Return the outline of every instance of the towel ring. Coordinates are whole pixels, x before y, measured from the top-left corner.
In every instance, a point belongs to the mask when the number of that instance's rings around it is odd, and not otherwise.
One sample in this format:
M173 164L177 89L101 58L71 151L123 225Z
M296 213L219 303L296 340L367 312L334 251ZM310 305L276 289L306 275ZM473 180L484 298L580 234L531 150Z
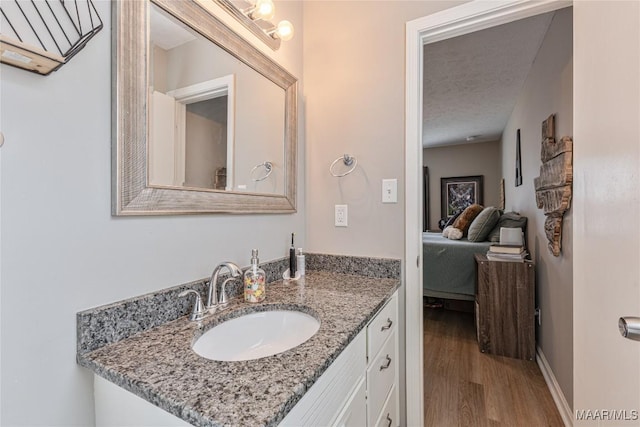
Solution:
M357 165L357 159L345 153L342 157L340 157L333 161L329 168L331 175L335 177L343 177L349 174L354 171ZM353 166L348 170L341 174L336 174L333 170L334 166L341 160L342 160L345 166Z
M263 181L264 180L272 173L273 169L273 164L268 161L264 161L266 162L254 166L250 172L250 176L252 176L253 172L257 170L258 168L263 167L266 169L266 173L264 176L257 178L251 178L253 182Z

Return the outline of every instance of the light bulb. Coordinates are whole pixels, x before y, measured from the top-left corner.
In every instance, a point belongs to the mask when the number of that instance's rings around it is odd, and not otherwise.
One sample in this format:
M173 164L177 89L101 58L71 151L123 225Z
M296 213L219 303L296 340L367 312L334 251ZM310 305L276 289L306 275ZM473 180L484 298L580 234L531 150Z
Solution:
M278 23L275 33L276 33L277 37L284 41L287 41L293 38L294 32L294 28L292 24L288 20L283 20Z
M275 7L272 0L257 0L255 6L255 10L253 10L251 15L253 19L269 20L272 19L275 13Z

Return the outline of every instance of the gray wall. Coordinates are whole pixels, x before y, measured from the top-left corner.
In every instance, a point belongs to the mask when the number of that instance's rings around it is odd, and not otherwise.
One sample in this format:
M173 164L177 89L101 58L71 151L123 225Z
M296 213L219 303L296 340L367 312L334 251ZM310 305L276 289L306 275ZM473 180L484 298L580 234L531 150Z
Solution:
M439 230L438 221L441 217L441 194L440 179L444 177L453 177L483 175L484 189L483 205L499 207L500 201L500 183L502 176L502 168L501 145L500 141L428 148L423 150L423 164L429 168L429 195L430 211L429 230Z
M405 23L464 2L396 1L305 1L304 61L308 151L307 172L309 195L307 205L308 223L307 234L312 250L321 252L327 251L345 254L404 257L404 189L405 77ZM359 163L355 172L343 178L333 178L328 171L329 164L345 153L356 156ZM398 178L398 204L381 204L381 185L384 178ZM334 204L348 204L349 228L339 228L334 226Z
M298 213L282 215L207 215L119 218L111 217L111 146L110 127L111 97L110 1L97 1L97 6L105 28L65 66L46 78L2 64L0 121L6 142L0 151L1 251L1 414L0 425L7 426L93 426L92 375L75 363L77 311L209 276L216 263L227 260L248 266L251 248L259 248L263 261L286 256L291 231L296 232L299 246L306 247L304 220L304 161L299 164ZM302 75L302 37L296 37L272 55L296 76ZM278 11L295 23L302 22L302 3L285 1ZM301 127L299 156L303 160L305 143Z
M573 404L573 243L573 217L571 209L566 213L563 226L562 253L558 259L548 251L544 228L544 214L536 205L533 179L539 175L540 159L541 124L552 112L556 114L556 138L573 135L573 93L572 8L557 11L503 134L503 167L506 183L506 208L517 211L528 217L528 237L529 247L536 265L537 302L542 312L542 325L538 328L537 340L569 404ZM514 167L516 131L521 128L523 185L518 187L513 186L515 176Z
M451 1L304 1L304 57L307 148L307 238L312 251L353 255L404 258L404 189L405 79L405 22L463 3ZM345 153L358 157L358 168L351 174L342 178L331 177L328 170L330 163ZM382 179L396 178L398 182L398 204L381 204ZM339 228L334 226L334 204L348 204L349 228ZM400 352L400 403L404 408L404 332L399 337ZM399 308L400 330L405 331L404 285L399 292Z

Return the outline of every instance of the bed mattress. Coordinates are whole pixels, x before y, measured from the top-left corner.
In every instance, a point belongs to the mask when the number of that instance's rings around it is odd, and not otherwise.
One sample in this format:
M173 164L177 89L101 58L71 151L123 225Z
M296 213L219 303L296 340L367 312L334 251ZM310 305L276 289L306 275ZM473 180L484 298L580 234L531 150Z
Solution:
M424 296L469 300L473 300L475 292L475 266L474 253L486 254L492 242L469 242L466 238L459 240L450 240L443 237L441 233L424 232L423 237L423 291Z

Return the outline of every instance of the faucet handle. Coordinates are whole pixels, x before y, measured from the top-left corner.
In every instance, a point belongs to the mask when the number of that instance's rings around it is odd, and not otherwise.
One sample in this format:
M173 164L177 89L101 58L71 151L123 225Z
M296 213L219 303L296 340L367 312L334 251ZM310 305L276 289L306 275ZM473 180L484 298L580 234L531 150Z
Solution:
M224 281L221 287L221 289L218 301L218 305L221 309L226 307L228 304L228 300L226 290L226 286L228 282L236 280L239 280L239 276L231 276Z
M201 320L206 316L207 312L203 305L202 300L200 295L197 291L193 290L185 290L179 294L179 297L184 297L194 293L196 297L190 317L189 316L190 321L197 321Z

